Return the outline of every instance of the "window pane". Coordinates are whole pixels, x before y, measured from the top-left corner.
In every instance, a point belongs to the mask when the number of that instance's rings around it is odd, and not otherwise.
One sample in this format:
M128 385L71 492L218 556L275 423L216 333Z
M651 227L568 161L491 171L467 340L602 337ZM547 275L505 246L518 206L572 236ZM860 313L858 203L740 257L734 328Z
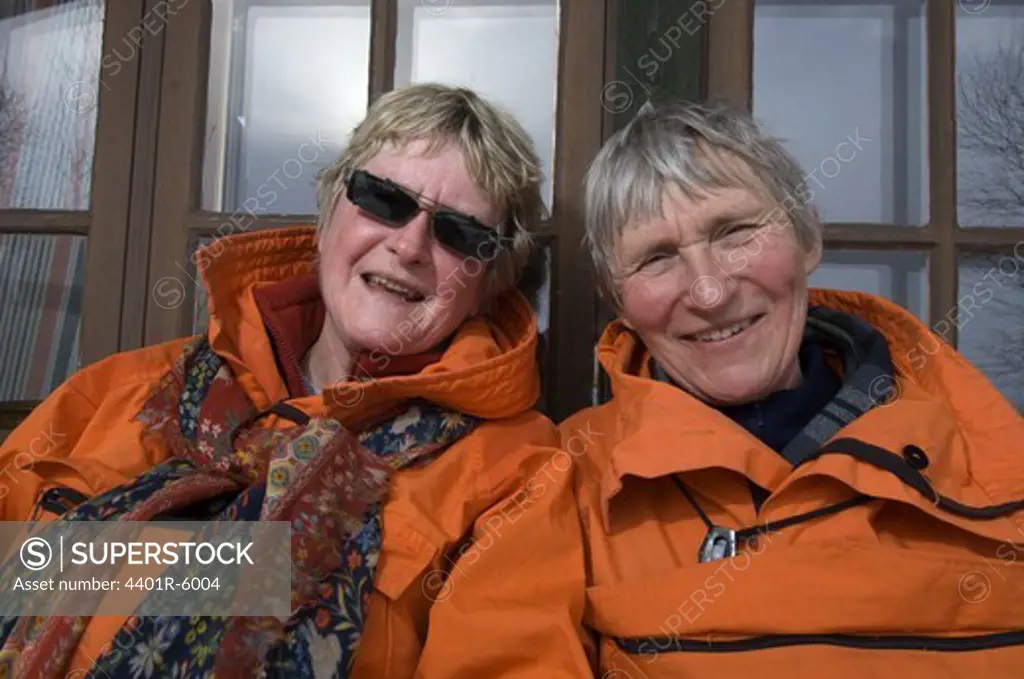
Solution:
M987 2L959 3L956 21L956 70L958 138L957 170L958 186L958 221L963 226L1024 226L1024 2Z
M0 209L89 210L100 70L104 8L102 0L79 0L62 4L37 0L13 0L0 5Z
M819 268L810 278L810 284L814 287L833 289L860 291L882 296L907 309L926 322L928 318L928 280L926 254L915 252L857 250L826 250Z
M542 384L541 398L537 405L543 413L547 410L546 391L543 387L550 372L550 365L548 348L550 335L549 331L550 323L552 249L550 245L540 245L522 274L518 286L530 303L536 318L538 338L537 356Z
M367 108L370 28L370 0L338 0L333 3L236 0L213 1L210 66L202 207L211 211L259 214L315 214L315 183L317 173L337 157L351 128L364 116Z
M927 154L926 46L922 0L859 3L813 0L758 0L755 11L753 111L771 132L782 138L807 173L806 183L827 222L925 224L929 217Z
M551 266L552 254L550 246L539 247L532 260L523 273L520 280L519 288L526 295L532 306L537 319L538 333L542 335L547 333L550 321L551 273Z
M950 314L958 327L958 349L980 370L984 373L1006 397L1024 410L1024 248L1017 246L1016 256L1012 250L1000 255L970 254L961 256L959 272L959 303L955 314Z
M558 59L558 0L399 0L396 53L395 86L432 81L469 87L515 115L533 139L545 177L543 191L548 207L552 204L552 178L555 122L556 79Z
M79 236L26 235L0 234L0 401L40 400L79 368L79 334L86 247L86 237Z

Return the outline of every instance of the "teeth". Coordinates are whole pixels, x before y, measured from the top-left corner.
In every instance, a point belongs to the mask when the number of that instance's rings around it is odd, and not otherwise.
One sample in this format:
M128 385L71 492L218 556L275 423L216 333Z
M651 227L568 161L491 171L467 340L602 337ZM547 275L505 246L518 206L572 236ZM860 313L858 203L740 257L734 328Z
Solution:
M693 334L692 337L699 341L707 342L724 340L743 331L752 325L754 319L748 319L726 328Z
M423 299L423 295L418 292L395 281L378 276L374 274L369 274L366 278L370 284L375 285L398 295L409 301L414 302L419 301Z

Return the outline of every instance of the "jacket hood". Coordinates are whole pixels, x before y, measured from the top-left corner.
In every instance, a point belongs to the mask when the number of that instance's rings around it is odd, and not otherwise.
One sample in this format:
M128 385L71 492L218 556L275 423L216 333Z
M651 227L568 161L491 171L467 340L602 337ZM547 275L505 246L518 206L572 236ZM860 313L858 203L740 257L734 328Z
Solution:
M340 383L317 395L291 401L312 415L323 414L351 422L366 418L408 399L420 398L474 416L491 419L509 417L530 409L540 397L540 378L536 364L537 327L532 308L520 291L513 289L501 294L489 314L468 319L456 332L440 359L414 374ZM225 358L256 407L261 409L288 398L288 389L278 367L271 342L254 294L257 289L317 272L316 232L310 225L265 230L220 238L197 252L196 263L209 299L209 336L212 349Z
M1020 442L1024 436L1024 419L977 368L909 312L884 298L859 292L812 289L808 303L853 315L880 332L889 346L895 376L875 396L895 396L846 425L836 437L857 439L891 452L913 446L928 451L929 465L925 473L938 490L970 506L989 506L1021 500ZM599 360L609 375L614 398L602 406L611 416L613 447L609 461L602 463L602 497L606 501L619 492L625 474L653 478L701 467L726 466L746 475L766 488L793 483L805 475L827 473L866 493L897 498L919 498L896 478L881 470L864 471L853 459L842 455L826 456L795 470L779 456L746 453L764 446L723 414L672 385L651 379L649 353L635 333L616 320L605 329L598 346ZM684 441L693 443L684 451L651 445L652 441ZM1006 521L989 522L994 533L996 523L1009 529Z

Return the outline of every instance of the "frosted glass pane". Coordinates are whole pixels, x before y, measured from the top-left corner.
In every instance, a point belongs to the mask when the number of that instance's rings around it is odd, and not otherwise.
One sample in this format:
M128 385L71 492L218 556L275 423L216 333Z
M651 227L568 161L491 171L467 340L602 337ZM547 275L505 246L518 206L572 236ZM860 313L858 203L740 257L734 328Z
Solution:
M538 247L520 278L518 287L526 296L530 303L536 318L538 337L538 348L537 355L542 379L545 383L553 368L549 358L550 353L548 349L550 337L549 331L551 319L551 286L552 250L549 245L543 245ZM543 412L547 412L546 389L542 389L541 399L538 406Z
M466 0L450 1L399 0L395 79L396 86L417 82L437 82L468 87L514 114L533 139L545 176L543 189L547 206L551 206L558 48L558 0Z
M818 269L810 278L810 286L819 288L860 291L882 296L907 309L926 322L928 318L928 295L927 258L923 253L909 252L892 252L861 250L827 250Z
M958 303L956 312L949 315L958 327L958 348L970 361L986 375L1003 394L1020 408L1024 409L1024 247L1018 246L1016 255L1011 251L999 255L973 254L963 255L960 260Z
M958 194L958 221L963 226L1024 226L1024 2L987 2L959 3L956 21L956 65L958 142L957 166Z
M552 253L550 246L543 246L538 249L533 258L521 276L518 288L528 297L536 317L539 334L544 335L548 331L550 320L551 274Z
M755 8L753 82L753 111L771 132L782 138L808 175L806 183L827 222L891 223L918 226L928 221L926 49L922 0L853 3L815 0L757 1Z
M0 209L89 210L98 98L102 78L114 78L124 62L136 56L135 46L126 38L105 56L103 70L100 65L105 4L100 0L80 0L64 3L24 0L12 3L8 0L0 4Z
M87 238L82 236L19 234L0 234L0 401L41 400L80 367L79 345L81 312Z
M336 158L352 128L364 117L367 108L370 28L370 0L342 0L331 5L298 2L261 5L241 0L213 2L213 11L207 125L207 142L203 188L203 206L206 210L258 214L314 214L316 174Z

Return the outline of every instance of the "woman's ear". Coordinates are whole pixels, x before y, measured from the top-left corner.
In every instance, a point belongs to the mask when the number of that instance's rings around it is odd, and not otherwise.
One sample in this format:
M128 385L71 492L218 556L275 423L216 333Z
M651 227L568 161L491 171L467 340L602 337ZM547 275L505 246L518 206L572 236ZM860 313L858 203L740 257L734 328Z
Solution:
M606 288L602 285L598 285L598 295L602 308L599 312L599 316L603 316L619 322L629 329L635 331L635 327L625 316L622 312L620 292L614 292ZM617 286L616 291L621 290ZM612 284L618 285L617 281Z
M630 320L623 312L621 308L615 308L614 312L614 317L621 323L626 327L631 330L635 331L635 326Z
M813 228L812 241L809 247L805 249L804 262L804 266L805 274L809 277L820 265L823 254L823 226L820 220L816 206L812 207L813 223Z

